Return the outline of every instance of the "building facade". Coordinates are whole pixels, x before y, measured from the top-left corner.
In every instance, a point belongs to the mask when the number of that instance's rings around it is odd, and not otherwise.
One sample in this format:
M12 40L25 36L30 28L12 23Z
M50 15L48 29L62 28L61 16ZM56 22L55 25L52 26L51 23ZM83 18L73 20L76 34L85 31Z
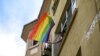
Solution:
M42 15L42 13L46 12L51 16L55 23L55 24L50 33L49 40L49 41L53 43L51 43L47 44L49 43L43 43L35 41L30 41L28 38L28 36L29 32L30 32L37 21L39 19L34 20L33 22L29 23L24 26L22 34L22 38L24 39L27 44L26 49L26 56L100 56L100 50L99 46L100 48L100 42L99 44L100 38L100 0L44 0L38 18ZM62 39L59 39L60 38ZM57 41L59 42L56 42ZM55 42L57 43L54 43Z

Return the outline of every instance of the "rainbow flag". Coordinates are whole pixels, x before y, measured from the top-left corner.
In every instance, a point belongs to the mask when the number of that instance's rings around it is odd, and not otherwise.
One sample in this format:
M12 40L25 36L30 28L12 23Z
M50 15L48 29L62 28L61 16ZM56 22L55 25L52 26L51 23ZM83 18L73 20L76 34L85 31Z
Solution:
M46 14L48 13L44 13L40 18L41 19L37 19L39 20L37 21L35 26L34 26L32 30L29 34L29 38L30 40L34 40L43 42L47 42L49 37L49 34L51 30L54 25L54 23L51 17Z

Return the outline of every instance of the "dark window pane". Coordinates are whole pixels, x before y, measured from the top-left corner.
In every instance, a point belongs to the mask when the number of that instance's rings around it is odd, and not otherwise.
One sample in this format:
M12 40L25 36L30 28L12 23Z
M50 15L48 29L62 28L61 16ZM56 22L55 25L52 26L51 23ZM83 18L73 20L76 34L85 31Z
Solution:
M52 8L53 12L53 16L54 15L58 6L59 0L55 0L55 1Z
M82 56L81 51L81 47L80 47L76 56Z
M67 16L67 19L69 23L72 16L72 10L71 3L67 11L68 18Z
M39 42L34 40L33 43L33 45L35 45Z

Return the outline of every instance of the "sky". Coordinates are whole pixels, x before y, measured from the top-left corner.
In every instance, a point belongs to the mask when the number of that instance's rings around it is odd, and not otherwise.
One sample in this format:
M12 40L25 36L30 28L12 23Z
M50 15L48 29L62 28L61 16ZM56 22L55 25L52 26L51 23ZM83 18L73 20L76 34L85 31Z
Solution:
M26 43L21 39L21 35L22 31L24 25L32 21L37 18L38 15L42 4L43 0L0 0L0 56L25 56L26 47Z

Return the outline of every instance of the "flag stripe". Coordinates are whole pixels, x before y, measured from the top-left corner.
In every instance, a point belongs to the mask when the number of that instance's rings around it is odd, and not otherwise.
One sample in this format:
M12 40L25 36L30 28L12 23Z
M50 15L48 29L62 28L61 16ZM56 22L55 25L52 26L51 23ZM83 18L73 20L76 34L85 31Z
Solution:
M30 33L29 37L32 41L33 40L44 42L47 42L51 28L53 27L54 23L51 17L49 16L45 13L45 14L41 16L41 17L38 21L36 25L35 25L33 29Z
M32 39L36 38L34 36L37 31L37 30L39 26L43 20L43 18L44 20L47 15L47 13L44 13L37 22L37 23L33 28L29 35L29 39L32 40ZM33 37L34 37L34 38L33 38Z

